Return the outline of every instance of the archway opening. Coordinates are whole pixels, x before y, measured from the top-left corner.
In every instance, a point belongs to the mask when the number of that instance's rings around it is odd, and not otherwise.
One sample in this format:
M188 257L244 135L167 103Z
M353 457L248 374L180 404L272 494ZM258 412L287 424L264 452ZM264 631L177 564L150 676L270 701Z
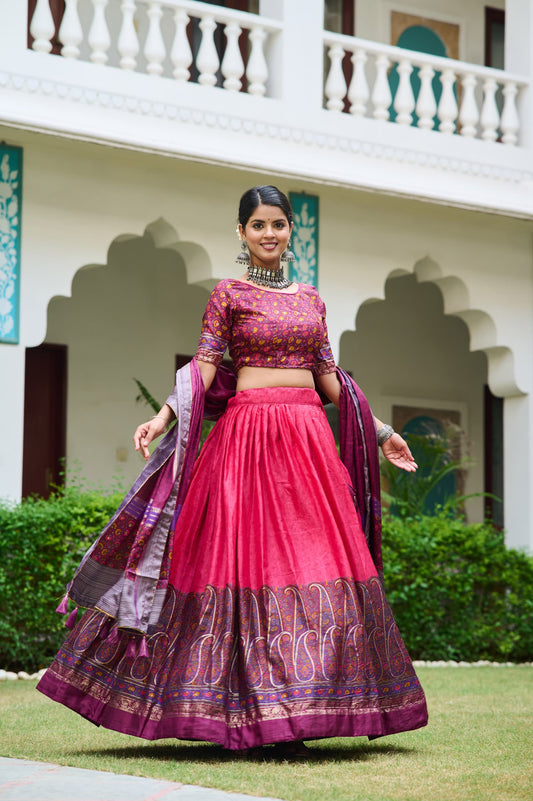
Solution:
M485 488L485 463L484 396L487 380L487 360L484 352L470 352L470 335L466 323L457 317L445 314L442 294L438 286L430 282L419 283L414 273L390 277L385 284L385 300L370 302L361 306L357 315L355 331L344 331L340 344L340 364L352 373L369 399L375 414L401 431L409 428L409 422L426 415L446 430L453 424L457 432L460 449L455 456L468 458L469 464L464 473L464 485L458 489L468 494L482 492ZM484 516L484 500L480 497L468 502L466 509L469 520L481 520Z
M142 459L133 449L132 434L139 422L154 414L148 407L136 401L139 391L133 379L139 379L162 404L174 385L176 354L195 354L201 321L208 295L208 288L187 283L187 256L180 253L180 246L187 253L196 247L191 243L168 243L159 248L149 227L142 236L123 235L116 238L109 248L107 264L86 266L79 269L73 280L71 297L54 297L49 304L45 346L61 345L67 352L66 405L66 479L68 484L79 477L90 486L106 489L116 485L129 486L142 468ZM44 445L34 440L30 449L33 453ZM26 463L32 458L32 452L25 454ZM36 383L27 375L28 387Z

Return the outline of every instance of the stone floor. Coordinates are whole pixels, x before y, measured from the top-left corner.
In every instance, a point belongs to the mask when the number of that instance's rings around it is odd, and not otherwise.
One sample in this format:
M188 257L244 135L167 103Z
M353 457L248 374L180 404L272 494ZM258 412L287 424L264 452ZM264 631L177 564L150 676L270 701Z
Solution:
M110 773L29 761L0 757L0 801L280 801L276 799L269 799L165 781Z

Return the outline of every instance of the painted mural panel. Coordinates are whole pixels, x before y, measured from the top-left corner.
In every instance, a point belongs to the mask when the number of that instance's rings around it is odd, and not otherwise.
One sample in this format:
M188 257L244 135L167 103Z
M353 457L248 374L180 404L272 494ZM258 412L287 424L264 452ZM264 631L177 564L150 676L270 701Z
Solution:
M318 196L301 193L290 192L289 196L294 216L294 227L292 237L292 250L296 256L296 260L289 268L289 278L294 281L318 286L318 240L319 218L319 200Z
M19 299L22 184L22 149L1 143L0 148L0 342L16 344L19 340Z

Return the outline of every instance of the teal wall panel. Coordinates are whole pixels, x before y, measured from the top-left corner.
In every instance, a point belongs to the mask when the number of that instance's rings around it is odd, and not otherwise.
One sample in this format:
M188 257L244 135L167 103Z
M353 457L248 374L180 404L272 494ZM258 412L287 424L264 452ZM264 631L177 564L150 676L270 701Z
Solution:
M22 177L22 148L9 146L1 142L0 147L0 342L16 344L19 340L20 263L21 239Z
M290 192L289 197L294 215L294 227L292 237L292 250L296 257L296 261L289 268L289 278L294 281L318 286L318 254L319 232L319 196Z

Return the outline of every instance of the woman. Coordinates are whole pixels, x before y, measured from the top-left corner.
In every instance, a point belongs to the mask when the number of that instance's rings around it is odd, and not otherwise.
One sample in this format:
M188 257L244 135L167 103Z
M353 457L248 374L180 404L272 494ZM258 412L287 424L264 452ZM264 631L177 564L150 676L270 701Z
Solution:
M238 233L244 250L237 260L249 264L241 279L221 281L209 297L195 360L178 372L175 390L155 417L137 427L133 442L148 460L148 446L177 417L177 424L161 443L120 508L85 557L58 610L65 613L68 597L90 610L75 624L76 610L67 623L75 627L38 688L99 725L150 739L172 737L212 741L239 754L255 755L263 745L274 743L281 756L306 756L304 739L364 735L375 737L424 726L427 721L425 698L382 591L377 441L387 459L407 472L417 469L406 442L389 427L374 419L361 392L346 374L335 367L327 335L324 304L313 287L292 283L282 274L293 225L289 200L273 186L251 188L240 200ZM339 407L341 422L341 462L316 388ZM195 462L203 413L219 419ZM219 366L228 345L237 377Z

